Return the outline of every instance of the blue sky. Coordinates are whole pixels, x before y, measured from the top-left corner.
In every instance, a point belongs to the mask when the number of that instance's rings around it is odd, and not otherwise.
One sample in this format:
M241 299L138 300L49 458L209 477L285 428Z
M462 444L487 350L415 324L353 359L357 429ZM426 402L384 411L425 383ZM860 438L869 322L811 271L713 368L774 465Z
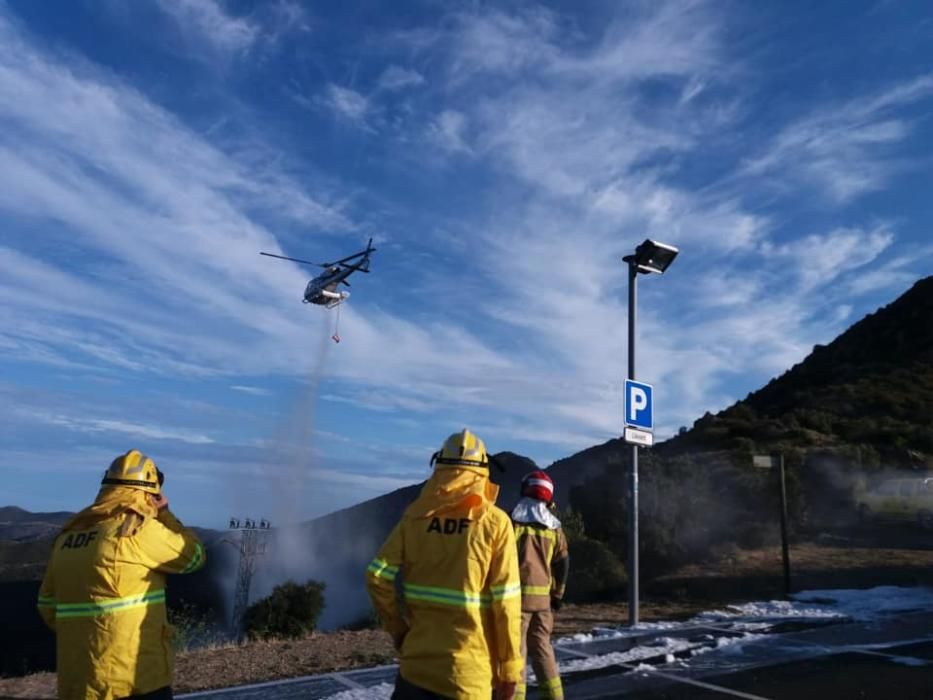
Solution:
M0 0L0 470L0 501L37 509L78 509L92 498L101 472L115 455L135 445L153 456L168 475L167 492L183 520L218 527L231 512L283 520L320 514L422 479L431 453L448 433L469 425L495 450L516 450L544 464L619 434L626 339L626 274L620 258L647 236L678 245L683 253L663 278L641 279L639 378L655 384L658 438L746 395L872 310L892 300L933 268L933 198L929 196L933 129L933 15L927 2L642 2L488 3L183 0L39 2ZM371 236L377 243L372 275L353 277L352 299L342 308L339 346L329 340L336 314L299 303L310 269L258 256L260 249L316 260L332 259L360 249Z

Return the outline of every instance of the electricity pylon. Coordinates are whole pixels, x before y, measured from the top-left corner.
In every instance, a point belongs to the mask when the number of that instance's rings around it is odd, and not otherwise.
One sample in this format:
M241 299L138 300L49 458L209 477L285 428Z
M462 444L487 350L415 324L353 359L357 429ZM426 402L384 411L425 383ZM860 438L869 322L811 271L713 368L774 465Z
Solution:
M231 518L229 528L240 533L237 541L225 540L237 548L239 552L238 570L234 598L232 625L237 641L242 641L244 617L249 603L249 593L252 577L256 569L257 558L265 554L267 543L267 536L271 526L268 520L263 518L259 520Z

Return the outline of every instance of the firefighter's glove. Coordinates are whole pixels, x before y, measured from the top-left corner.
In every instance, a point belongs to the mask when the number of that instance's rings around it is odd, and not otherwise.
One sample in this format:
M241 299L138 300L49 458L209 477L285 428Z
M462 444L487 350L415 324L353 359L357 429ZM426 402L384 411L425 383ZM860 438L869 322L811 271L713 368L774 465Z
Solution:
M552 611L556 612L560 610L562 606L562 599L557 597L551 597L550 606Z

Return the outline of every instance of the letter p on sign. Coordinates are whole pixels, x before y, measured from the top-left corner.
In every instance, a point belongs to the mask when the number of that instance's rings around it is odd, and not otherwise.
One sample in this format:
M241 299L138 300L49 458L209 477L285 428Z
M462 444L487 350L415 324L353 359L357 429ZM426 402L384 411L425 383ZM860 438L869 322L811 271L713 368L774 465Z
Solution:
M648 407L648 401L647 394L641 387L633 387L631 390L631 401L628 420L631 421L637 421L638 413Z
M626 379L625 384L625 424L634 427L649 431L653 430L653 414L652 401L653 389L651 385Z

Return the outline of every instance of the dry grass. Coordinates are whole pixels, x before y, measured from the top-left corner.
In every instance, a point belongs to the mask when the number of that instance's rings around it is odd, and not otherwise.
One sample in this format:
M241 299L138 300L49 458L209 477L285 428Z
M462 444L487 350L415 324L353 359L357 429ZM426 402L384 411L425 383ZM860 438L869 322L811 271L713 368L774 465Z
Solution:
M867 546L837 546L833 544L811 542L792 545L790 554L792 589L797 590L836 588L866 588L878 585L933 585L933 550L871 547ZM688 565L669 575L655 579L648 590L667 600L687 597L708 602L720 602L778 597L783 594L782 559L779 547L754 550L733 549L727 552L716 562Z
M176 690L181 691L200 690L218 686L218 679L223 679L222 685L236 685L293 676L299 676L390 663L394 660L394 651L389 636L378 630L362 630L314 634L303 639L253 642L242 646L194 651L179 656L176 662Z
M363 630L313 634L302 639L253 642L241 646L228 645L180 653L176 659L174 688L176 692L185 692L257 682L390 663L394 660L394 651L389 636L378 630ZM0 679L0 698L55 698L55 673L41 673L20 678Z
M56 677L54 673L39 673L19 678L0 679L0 700L5 700L9 698L18 698L43 699L56 697Z
M598 626L615 626L628 624L628 604L623 602L607 602L577 605L567 604L555 615L554 628L554 636L559 637L589 631ZM641 598L639 620L645 621L686 619L707 609L709 605L701 601L663 601Z

